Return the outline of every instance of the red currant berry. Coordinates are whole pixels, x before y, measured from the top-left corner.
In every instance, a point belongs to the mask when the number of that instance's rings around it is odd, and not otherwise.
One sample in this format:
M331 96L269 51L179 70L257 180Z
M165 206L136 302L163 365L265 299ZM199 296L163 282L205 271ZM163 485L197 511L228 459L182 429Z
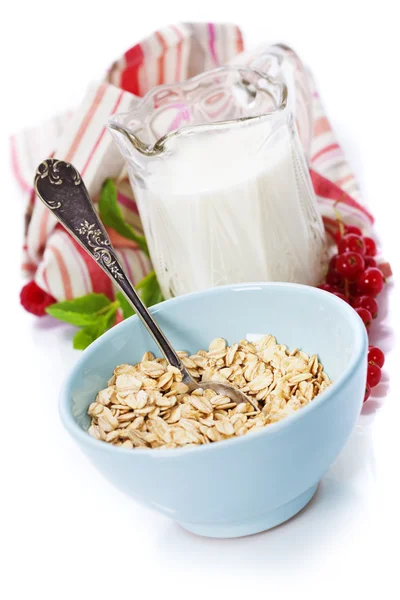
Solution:
M343 293L339 292L333 292L335 296L336 296L340 298L347 303L349 303L349 301L345 295Z
M334 271L329 271L326 277L326 283L327 283L332 286L339 289L339 290L344 288L344 280L342 276L338 273Z
M345 228L345 233L348 234L352 233L357 235L362 236L362 232L360 228L356 226L352 225L347 225Z
M360 295L358 290L356 282L350 282L349 285L349 293L351 297L359 296Z
M336 292L336 288L335 288L331 285L325 283L320 285L319 284L318 288L331 293L335 293Z
M357 276L364 271L365 266L363 257L359 254L354 252L347 252L338 255L336 262L336 269L339 274L346 279L352 280L356 279Z
M356 234L347 234L340 239L338 243L338 248L339 254L350 251L363 255L365 254L365 247L364 242L362 237Z
M380 367L375 364L368 364L367 377L367 381L368 385L372 388L378 385L381 379L381 371Z
M370 327L372 322L372 316L370 312L366 309L361 307L357 308L355 308L355 310L362 320L367 330L369 330Z
M342 236L346 234L345 228L344 230L343 228L343 233L340 228L339 228L334 235L334 240L335 238L336 243L338 243Z
M375 298L368 296L360 296L354 298L351 305L355 308L361 307L367 309L371 314L374 320L378 315L378 304Z
M385 361L385 357L383 352L378 347L370 346L368 352L368 363L370 364L374 364L381 368L383 367Z
M336 269L336 262L338 255L339 254L336 254L332 256L329 263L329 271L335 271Z
M370 256L364 256L364 258L365 268L374 267L378 266L374 258Z
M368 256L372 257L376 255L377 251L376 243L375 242L372 238L368 237L363 237L363 239L365 247L365 254Z
M370 267L358 276L356 281L358 290L363 294L368 295L376 296L382 291L384 283L384 279L382 273L378 268L374 267Z
M366 383L364 399L364 403L365 402L367 401L369 397L371 392L371 388L368 383Z

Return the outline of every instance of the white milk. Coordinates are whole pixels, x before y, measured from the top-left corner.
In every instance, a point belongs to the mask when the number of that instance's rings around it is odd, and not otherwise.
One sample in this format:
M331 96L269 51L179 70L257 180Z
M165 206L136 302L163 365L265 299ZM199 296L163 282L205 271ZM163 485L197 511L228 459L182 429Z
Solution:
M227 131L211 145L205 146L200 136L176 141L177 146L170 148L172 158L176 150L178 159L156 163L153 171L146 172L146 185L141 185L140 179L132 182L150 249L152 260L165 298L230 283L273 281L284 281L315 285L321 278L322 261L324 250L324 232L309 177L298 150L297 141L287 129L271 130L266 137L265 127L257 141L257 129L246 128L242 132L239 145L236 131L234 137Z

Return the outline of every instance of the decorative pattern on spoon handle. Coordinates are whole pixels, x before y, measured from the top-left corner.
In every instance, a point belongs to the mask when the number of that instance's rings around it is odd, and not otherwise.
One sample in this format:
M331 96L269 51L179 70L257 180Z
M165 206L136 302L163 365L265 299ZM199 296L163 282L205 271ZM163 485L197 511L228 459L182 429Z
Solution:
M99 219L79 173L71 164L55 159L47 159L38 166L34 182L36 192L44 203L65 226L80 244L85 247L101 267L112 275L114 279L121 283L125 278L108 236Z

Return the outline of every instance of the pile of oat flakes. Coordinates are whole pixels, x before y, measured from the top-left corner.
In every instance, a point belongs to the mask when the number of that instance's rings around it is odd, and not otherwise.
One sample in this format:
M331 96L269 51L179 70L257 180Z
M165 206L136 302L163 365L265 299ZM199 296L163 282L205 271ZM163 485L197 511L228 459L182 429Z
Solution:
M219 381L232 384L259 402L260 412L255 411L249 403L233 404L228 397L219 395L215 391L198 389L189 394L179 370L169 365L165 359L155 358L149 351L144 355L141 362L133 366L125 364L117 366L107 388L100 391L88 410L92 422L87 432L95 438L119 446L130 448L173 448L191 445L205 444L243 435L280 420L309 403L329 385L330 381L316 355L310 356L296 349L290 352L286 346L277 343L273 336L267 335L253 343L243 340L230 346L220 337L212 341L208 351L202 350L190 356L185 352L177 352L191 376L200 381Z

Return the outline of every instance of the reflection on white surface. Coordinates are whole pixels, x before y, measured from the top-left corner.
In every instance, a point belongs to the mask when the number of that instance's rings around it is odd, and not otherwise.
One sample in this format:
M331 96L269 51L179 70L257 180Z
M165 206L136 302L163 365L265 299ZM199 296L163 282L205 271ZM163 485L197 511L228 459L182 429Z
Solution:
M250 572L260 565L268 565L268 573L272 570L284 573L288 568L296 570L300 555L303 562L318 560L322 548L338 542L334 534L343 529L354 526L355 522L362 519L370 509L375 486L375 460L371 438L371 430L358 426L338 459L321 483L313 499L300 513L287 522L269 531L236 540L211 540L194 536L172 522L164 528L158 539L158 550L169 564L179 561L185 562L195 546L198 565L210 569L209 556L213 553L213 564L211 568L218 570L228 563L233 569L245 569Z

